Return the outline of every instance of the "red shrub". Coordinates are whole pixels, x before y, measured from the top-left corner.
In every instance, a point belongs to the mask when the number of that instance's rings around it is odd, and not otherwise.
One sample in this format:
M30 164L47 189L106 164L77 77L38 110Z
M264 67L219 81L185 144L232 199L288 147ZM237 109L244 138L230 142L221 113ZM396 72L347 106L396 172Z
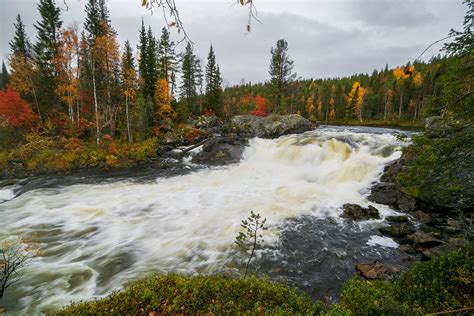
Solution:
M9 126L14 128L23 127L32 127L34 123L39 119L33 112L29 104L23 99L21 97L18 92L9 89L7 90L0 90L0 124L5 124Z

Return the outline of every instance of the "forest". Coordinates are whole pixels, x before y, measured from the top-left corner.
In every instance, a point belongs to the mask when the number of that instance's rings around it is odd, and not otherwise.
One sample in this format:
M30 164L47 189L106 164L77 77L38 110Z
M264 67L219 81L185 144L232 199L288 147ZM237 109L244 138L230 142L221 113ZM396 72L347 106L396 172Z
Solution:
M2 136L1 143L5 149L25 139L25 135L32 131L46 135L94 141L99 148L102 137L129 142L142 141L185 122L192 116L217 115L224 120L239 114L267 115L271 113L285 114L297 113L314 121L330 122L379 120L390 126L402 122L411 122L415 125L425 117L439 114L450 107L449 97L453 88L448 84L458 72L459 62L456 58L438 55L426 63L418 60L391 69L387 66L370 74L357 74L349 77L318 79L301 79L293 71L293 61L289 55L288 43L283 39L278 41L269 56L269 81L262 83L244 83L230 87L222 87L223 78L212 45L205 64L193 51L192 43L178 45L170 39L171 26L163 27L160 34L156 34L142 22L138 32L139 44L137 48L131 47L129 42L118 43L105 0L90 0L85 7L86 17L82 30L77 27L65 27L61 19L60 10L53 0L41 0L37 6L42 19L34 25L37 32L35 42L29 39L20 15L16 18L14 38L10 40L11 53L8 61L9 69L2 63L0 106Z

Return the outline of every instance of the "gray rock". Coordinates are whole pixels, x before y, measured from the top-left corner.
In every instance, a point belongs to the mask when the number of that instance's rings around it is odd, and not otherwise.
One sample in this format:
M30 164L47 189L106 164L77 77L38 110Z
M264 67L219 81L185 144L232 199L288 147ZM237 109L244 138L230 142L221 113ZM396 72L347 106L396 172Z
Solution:
M234 137L215 137L205 142L203 145L202 151L197 154L192 158L192 162L201 164L212 165L222 165L239 162L246 145L248 144L248 140L246 139Z
M396 238L402 238L406 236L415 232L415 229L411 226L405 223L401 223L401 224L392 225L392 226L383 227L379 229L379 232L385 235Z
M403 223L408 222L408 217L406 216L389 216L385 218L387 219L386 220L390 222L399 223Z
M343 210L343 217L348 218L350 218L356 220L378 219L380 218L379 212L376 208L372 206L368 206L368 208L365 208L355 204L345 204L342 206Z
M422 231L419 230L414 233L407 236L406 239L410 241L416 246L423 248L430 248L441 245L442 241Z
M311 130L315 128L315 124L297 114L293 114L289 115L272 115L265 117L261 117L249 115L242 115L236 116L230 121L228 125L224 127L224 131L228 133L236 133L240 135L248 137L275 138L286 134L301 133Z

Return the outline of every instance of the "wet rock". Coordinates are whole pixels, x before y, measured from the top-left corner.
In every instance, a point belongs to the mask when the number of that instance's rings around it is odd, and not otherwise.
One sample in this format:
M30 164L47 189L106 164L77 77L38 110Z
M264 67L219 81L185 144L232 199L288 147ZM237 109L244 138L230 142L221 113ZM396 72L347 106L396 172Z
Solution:
M430 248L441 245L442 241L422 231L419 230L414 233L407 236L406 239L412 242L415 246L423 248Z
M416 199L401 192L399 190L396 184L392 183L384 182L375 185L372 189L370 196L368 198L369 201L375 202L381 204L387 205L404 212L409 212L415 210L417 202Z
M378 261L371 262L363 263L356 264L356 270L365 278L370 280L379 279L383 279L390 275L396 274L400 271L394 267L389 267Z
M221 120L215 115L203 115L193 119L190 119L188 123L195 127L207 132L212 133L219 133L221 128L222 124Z
M192 158L192 162L196 163L210 165L221 165L239 162L246 145L248 144L248 140L243 138L233 137L215 137L205 142L201 151Z
M416 219L420 222L424 224L429 224L433 222L432 217L428 214L420 210L418 210L413 213L413 214Z
M404 223L408 222L408 218L409 217L400 215L401 216L390 216L386 217L386 220L390 222L397 223Z
M301 133L311 130L315 128L315 124L297 114L293 114L289 115L272 115L265 117L261 117L249 115L243 115L235 116L224 128L225 133L235 133L239 135L248 137L275 138L286 134Z
M412 226L405 223L401 223L401 224L392 225L392 226L383 227L379 229L379 232L385 235L396 238L402 238L406 236L415 232L415 230Z
M345 204L342 206L343 210L343 217L348 218L350 218L356 220L378 219L380 218L379 212L376 208L372 206L368 206L368 208L365 208L355 204Z

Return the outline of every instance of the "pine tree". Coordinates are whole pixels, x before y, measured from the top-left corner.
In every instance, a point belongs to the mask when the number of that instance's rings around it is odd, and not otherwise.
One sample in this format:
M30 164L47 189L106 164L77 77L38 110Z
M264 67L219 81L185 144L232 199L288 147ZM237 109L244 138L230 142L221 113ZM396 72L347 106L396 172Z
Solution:
M271 60L269 72L270 76L270 82L272 86L273 90L273 97L275 106L278 111L282 112L286 109L283 109L284 98L286 94L289 83L295 79L297 73L293 73L293 61L289 59L288 52L288 44L285 39L281 39L277 41L276 48L271 48Z
M216 62L214 51L211 44L210 49L208 56L208 62L206 68L205 78L206 82L206 107L211 110L218 115L222 115L222 89L221 85L222 81L218 64Z
M0 75L0 90L2 90L6 89L7 85L8 85L10 80L10 76L7 69L5 64L3 60L2 63L2 71Z
M58 103L54 91L56 90L55 71L53 61L57 54L58 44L62 22L60 19L60 9L55 4L54 0L39 0L38 9L42 19L34 25L37 31L37 41L33 48L35 55L35 59L38 70L38 96L40 107L44 109L42 112L51 111L51 106Z
M158 47L158 54L159 58L158 65L158 74L159 78L165 78L170 85L171 91L171 96L173 96L175 92L175 89L173 77L175 77L176 67L176 54L174 50L174 42L170 40L170 34L167 28L163 27Z
M180 97L183 102L183 106L187 107L188 111L198 114L198 110L199 110L196 106L197 86L198 82L198 78L196 78L197 72L196 66L199 64L196 61L196 57L193 52L193 48L189 42L186 47L185 52L182 58L181 66L182 78L182 83L180 89Z

